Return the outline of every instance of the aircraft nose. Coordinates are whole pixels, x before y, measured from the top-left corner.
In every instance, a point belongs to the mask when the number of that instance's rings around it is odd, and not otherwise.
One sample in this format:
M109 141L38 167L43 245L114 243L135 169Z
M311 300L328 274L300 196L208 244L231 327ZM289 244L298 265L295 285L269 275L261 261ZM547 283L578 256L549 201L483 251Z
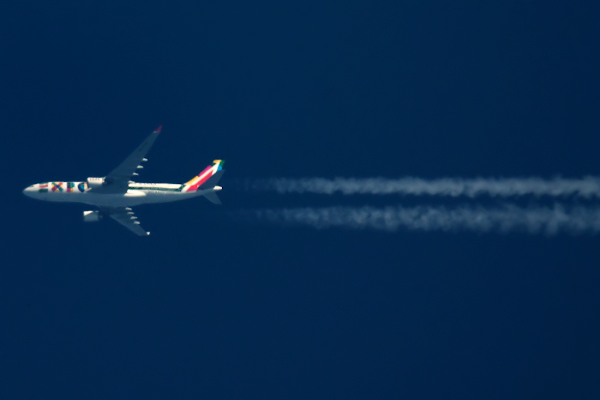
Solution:
M35 185L33 185L28 187L23 190L23 194L27 195L26 196L30 197L36 192Z

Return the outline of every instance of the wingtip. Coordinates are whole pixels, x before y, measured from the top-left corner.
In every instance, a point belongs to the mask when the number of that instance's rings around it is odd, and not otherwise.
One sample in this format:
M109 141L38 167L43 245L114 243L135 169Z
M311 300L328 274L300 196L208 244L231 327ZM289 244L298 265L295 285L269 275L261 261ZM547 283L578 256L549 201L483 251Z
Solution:
M162 129L162 125L161 125L153 132L160 133Z

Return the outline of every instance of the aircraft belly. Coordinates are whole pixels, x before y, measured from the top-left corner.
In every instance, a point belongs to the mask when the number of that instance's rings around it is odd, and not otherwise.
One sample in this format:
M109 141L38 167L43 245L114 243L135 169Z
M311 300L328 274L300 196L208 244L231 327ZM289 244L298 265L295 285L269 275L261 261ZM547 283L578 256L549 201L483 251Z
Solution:
M151 203L162 203L182 200L194 197L194 195L185 193L153 193L150 191L141 196L129 196L121 194L117 195L109 194L100 194L86 193L83 202L87 204L101 206L126 206L134 206Z
M58 202L81 202L84 197L84 193L40 193L34 198L45 201Z

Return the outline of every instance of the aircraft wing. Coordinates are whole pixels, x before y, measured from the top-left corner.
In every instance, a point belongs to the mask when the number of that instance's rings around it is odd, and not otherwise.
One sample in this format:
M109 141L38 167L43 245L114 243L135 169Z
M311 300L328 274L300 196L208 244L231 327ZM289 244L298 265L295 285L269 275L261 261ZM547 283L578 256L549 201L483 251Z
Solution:
M152 132L146 140L126 159L116 168L105 177L105 185L91 190L95 193L112 194L127 193L129 182L136 173L137 170L143 168L140 164L144 161L146 161L145 156L148 152L161 131L162 126L159 126L156 130Z
M110 217L136 234L140 236L146 236L150 234L150 232L145 231L140 225L133 211L128 207L100 207L101 213L105 215Z

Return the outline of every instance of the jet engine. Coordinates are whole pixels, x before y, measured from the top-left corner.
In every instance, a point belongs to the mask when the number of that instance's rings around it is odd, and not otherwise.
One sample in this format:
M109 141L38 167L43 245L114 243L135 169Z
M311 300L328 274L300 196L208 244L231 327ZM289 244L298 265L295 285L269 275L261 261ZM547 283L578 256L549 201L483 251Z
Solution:
M103 216L99 211L85 211L84 210L83 215L84 222L95 222L100 220L104 217Z
M89 188L97 188L103 186L105 182L105 178L88 177L87 179L87 183Z

